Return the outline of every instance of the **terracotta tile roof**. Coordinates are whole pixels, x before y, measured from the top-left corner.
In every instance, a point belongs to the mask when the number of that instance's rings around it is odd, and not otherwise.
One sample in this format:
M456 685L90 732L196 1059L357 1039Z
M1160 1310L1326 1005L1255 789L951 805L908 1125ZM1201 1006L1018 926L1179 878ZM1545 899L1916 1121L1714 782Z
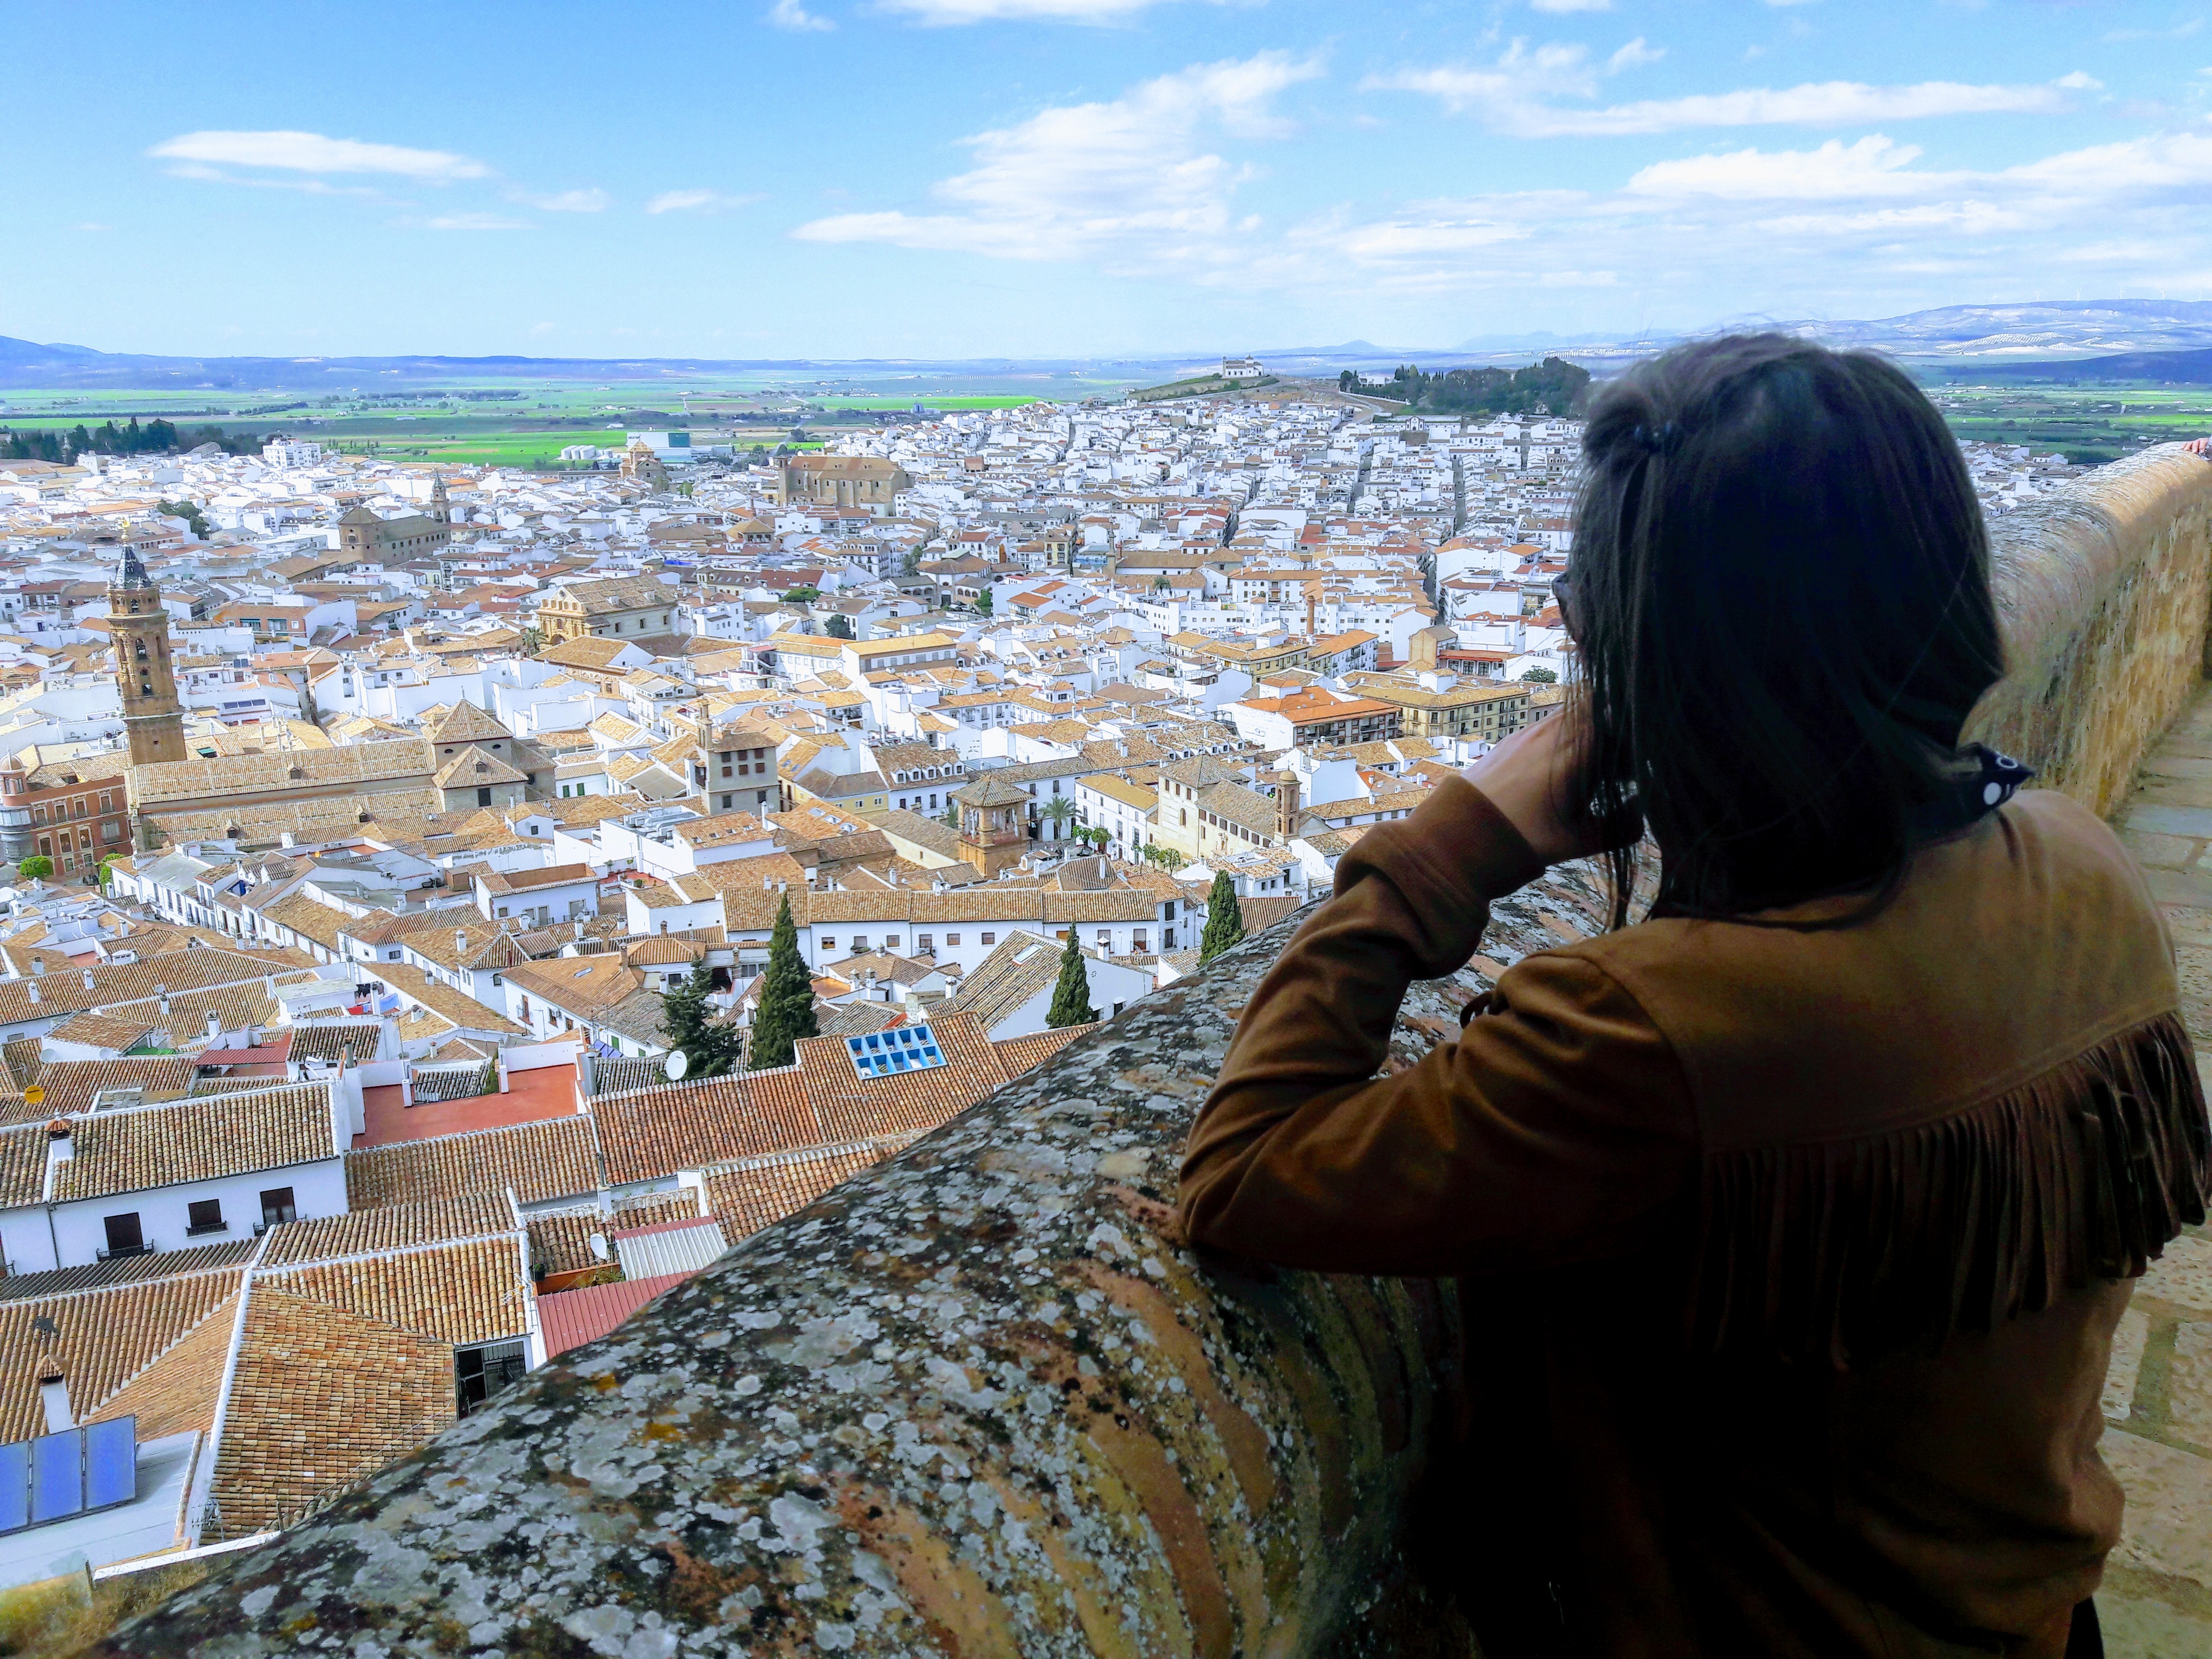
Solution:
M506 1127L400 1143L350 1152L345 1163L349 1203L354 1209L500 1194L512 1185L523 1204L538 1203L599 1191L602 1185L593 1117L580 1115Z
M280 1525L295 1508L415 1449L455 1420L457 1411L452 1345L273 1286L257 1286L250 1300L213 1494L228 1533L259 1530Z
M69 974L49 974L42 977L0 981L0 1024L22 1024L85 1010L152 998L161 985L173 994L260 980L277 966L270 958L238 951L204 948L161 953L132 963L108 963ZM29 999L33 988L40 993L36 1004Z
M882 1160L907 1142L906 1137L895 1137L856 1146L821 1147L755 1160L708 1173L705 1184L710 1211L722 1223L726 1237L733 1243L801 1208L842 1182Z
M53 1167L52 1200L67 1202L282 1168L339 1156L328 1083L304 1083L248 1092L91 1114L71 1118L75 1155ZM35 1123L0 1131L0 1143L33 1142L44 1157L48 1131ZM35 1189L26 1198L7 1194L8 1203L39 1202L42 1194Z
M320 1302L415 1333L458 1345L523 1335L527 1321L519 1230L512 1227L501 1235L273 1268L264 1264L255 1274L252 1293L258 1297L264 1287Z
M611 1224L595 1208L537 1214L526 1218L532 1273L538 1277L608 1265L612 1256L600 1257L590 1249L590 1239L593 1234L605 1235Z
M272 1227L263 1261L267 1268L407 1249L463 1239L512 1236L517 1228L513 1211L502 1192L428 1202L381 1206L335 1217L312 1218Z
M244 1269L233 1267L51 1297L0 1303L0 1440L15 1440L46 1431L39 1386L41 1375L59 1373L69 1384L73 1410L82 1416L92 1413L236 1294Z
M1097 1023L1058 1029L1008 1039L993 1043L1011 1077L1018 1077L1037 1067L1076 1040L1101 1028Z
M0 1279L0 1302L40 1298L240 1267L252 1257L258 1242L249 1236L192 1249L168 1250L32 1274L14 1274Z
M276 793L302 787L345 786L430 775L431 747L422 738L407 738L323 749L297 749L261 755L244 755L152 763L131 769L131 801L142 810L156 810L166 801L238 794Z
M83 1419L89 1422L136 1417L136 1438L143 1442L186 1431L210 1431L234 1328L237 1299L234 1294L215 1306L171 1346Z

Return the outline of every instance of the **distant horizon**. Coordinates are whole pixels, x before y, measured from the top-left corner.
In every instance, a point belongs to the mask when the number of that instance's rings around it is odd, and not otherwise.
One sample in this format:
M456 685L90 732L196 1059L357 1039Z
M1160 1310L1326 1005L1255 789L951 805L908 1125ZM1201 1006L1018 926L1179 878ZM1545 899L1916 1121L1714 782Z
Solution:
M434 352L117 351L77 341L39 341L0 331L0 368L14 366L9 355L18 345L108 358L156 361L293 363L449 363L458 367L511 363L605 366L689 363L754 370L840 368L894 369L987 365L1049 367L1069 364L1200 363L1223 356L1247 355L1303 359L1341 356L1348 367L1362 355L1380 359L1431 358L1650 344L1741 329L1867 329L1903 324L1933 316L2028 310L2129 313L2203 328L2202 346L2212 348L2212 301L2115 295L2100 299L2030 299L1984 304L1954 302L1885 317L1728 317L1697 327L1636 333L1594 330L1565 334L1543 330L1472 336L1450 344L1382 344L1360 336L1336 342L1021 355L831 356L822 355L724 356L703 353L659 352L592 356L548 352ZM2083 356L2117 348L2085 346ZM2185 343L2160 349L2190 349Z

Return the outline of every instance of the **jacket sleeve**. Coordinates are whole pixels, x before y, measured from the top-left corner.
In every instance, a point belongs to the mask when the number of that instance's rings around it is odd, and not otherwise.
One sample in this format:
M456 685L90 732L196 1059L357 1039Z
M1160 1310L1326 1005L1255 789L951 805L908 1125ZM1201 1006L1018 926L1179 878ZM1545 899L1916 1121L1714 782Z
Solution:
M1192 1242L1284 1265L1323 1270L1415 1275L1475 1273L1557 1266L1620 1254L1655 1237L1662 1212L1688 1188L1698 1137L1688 1089L1668 1044L1633 999L1585 955L1539 952L1501 975L1486 1011L1410 1069L1377 1079L1399 1003L1411 981L1456 971L1478 948L1492 900L1533 879L1544 867L1519 833L1474 785L1449 779L1409 819L1370 830L1340 862L1334 896L1292 940L1249 1002L1186 1150L1178 1209Z

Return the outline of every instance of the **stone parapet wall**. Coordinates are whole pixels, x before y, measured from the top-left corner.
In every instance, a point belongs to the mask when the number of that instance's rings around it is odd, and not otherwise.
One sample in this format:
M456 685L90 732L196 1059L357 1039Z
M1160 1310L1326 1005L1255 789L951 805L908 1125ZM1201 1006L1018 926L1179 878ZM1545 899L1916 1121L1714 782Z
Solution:
M2065 489L2016 508L1993 523L1996 590L2006 627L2008 674L1977 711L1972 734L2037 767L2039 786L2061 789L2102 815L2115 808L2143 756L2186 703L2204 672L2212 629L2212 463L2169 444L2099 470Z
M568 1354L339 1504L112 1638L106 1650L167 1659L301 1653L587 1655L629 1659L735 1652L1130 1659L1471 1652L1457 1620L1427 1601L1400 1553L1409 1492L1458 1401L1458 1312L1449 1285L1251 1271L1198 1260L1174 1237L1170 1212L1182 1141L1245 1003L1297 917L1152 997L901 1154L770 1229L601 1342ZM1991 696L1978 731L2101 808L2197 678L2212 598L2212 465L2154 453L2000 522L2000 560L2015 671ZM1461 1008L1511 961L1601 926L1601 893L1588 869L1571 866L1500 904L1480 957L1455 977L1415 987L1400 1018L1393 1066L1457 1034Z

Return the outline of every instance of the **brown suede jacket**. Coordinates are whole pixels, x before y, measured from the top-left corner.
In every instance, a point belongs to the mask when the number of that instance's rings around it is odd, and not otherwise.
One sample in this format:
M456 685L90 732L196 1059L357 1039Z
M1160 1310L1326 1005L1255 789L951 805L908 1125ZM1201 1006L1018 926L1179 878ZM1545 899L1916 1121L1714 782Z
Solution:
M2203 1219L2212 1146L2162 918L2106 826L2062 795L2033 791L1917 854L1896 896L1869 916L1856 897L1726 921L1662 918L1523 959L1472 1007L1462 1036L1397 1075L1376 1076L1407 983L1452 972L1476 951L1492 901L1541 872L1528 843L1474 786L1451 779L1407 821L1372 829L1340 862L1334 896L1299 932L1253 998L1188 1146L1180 1210L1194 1242L1292 1267L1463 1279L1471 1395L1455 1509L1491 1518L1467 1533L1466 1581L1478 1587L1517 1551L1512 1577L1548 1587L1532 1644L1606 1655L2057 1656L2118 1533L2123 1495L2097 1453L2109 1344L2135 1276L2184 1223Z

